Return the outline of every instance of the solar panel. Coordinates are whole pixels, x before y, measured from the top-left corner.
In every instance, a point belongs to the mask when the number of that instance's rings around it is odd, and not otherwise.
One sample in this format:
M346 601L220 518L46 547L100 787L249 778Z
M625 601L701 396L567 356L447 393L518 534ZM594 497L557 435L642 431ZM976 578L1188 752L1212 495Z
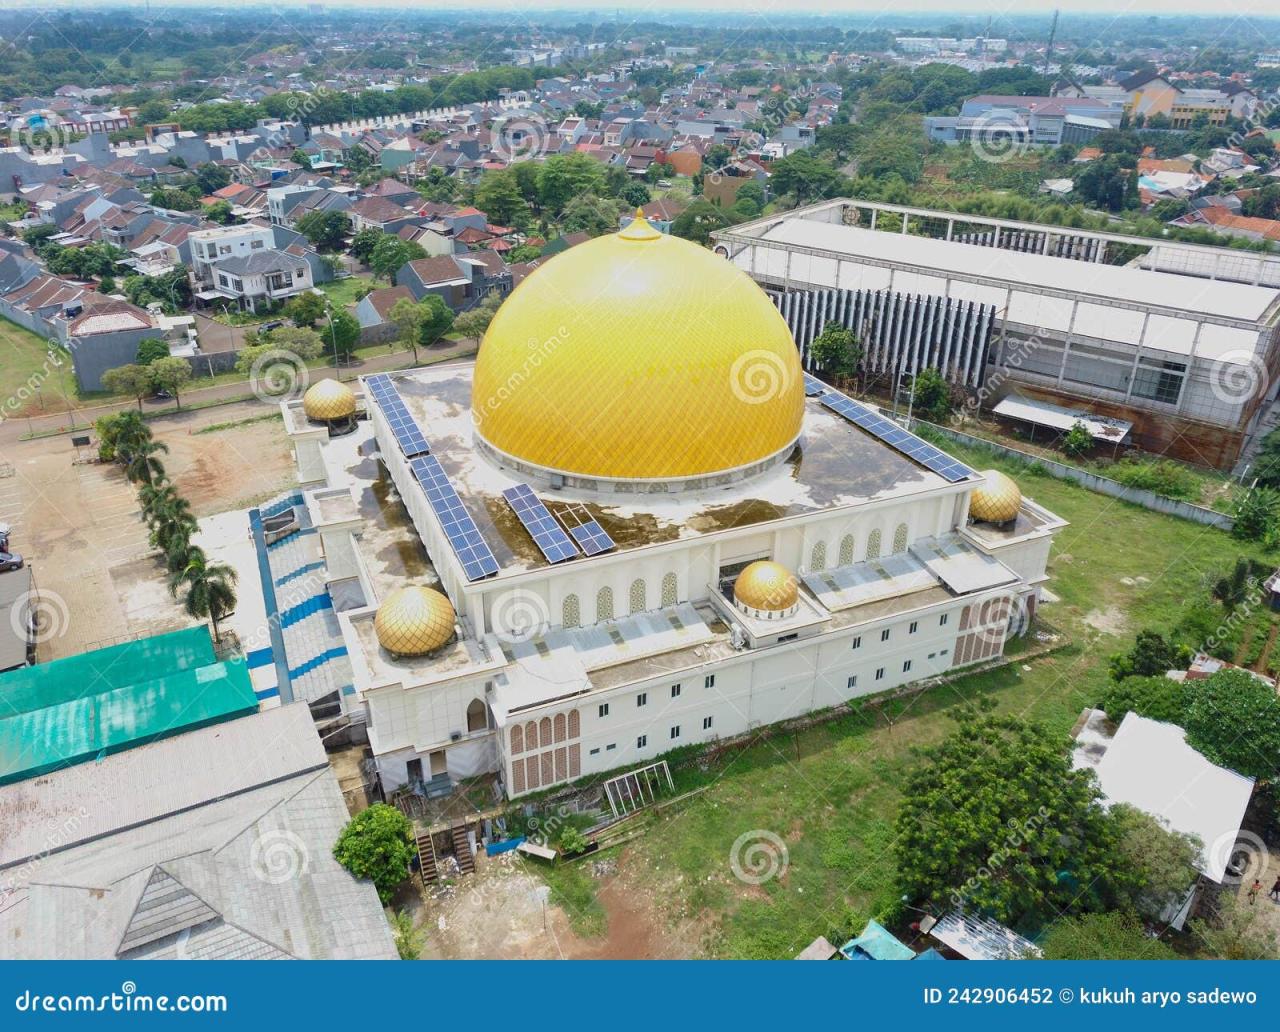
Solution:
M377 374L366 378L366 386L381 410L404 456L410 458L431 452L429 446L416 422L408 411L397 389L388 374Z
M410 459L410 467L423 490L469 580L474 581L498 572L499 564L471 516L466 510L438 459L428 454Z
M615 547L615 543L595 519L591 519L577 526L569 527L570 533L581 548L585 555L590 556L606 551Z
M833 390L829 390L819 398L822 404L919 464L938 474L950 482L958 482L973 474L972 469L873 410Z
M549 562L554 563L576 557L580 552L528 484L519 484L502 492L504 496Z
M823 383L817 378L805 372L804 377L804 386L806 396L813 397L823 394L827 389L827 385Z

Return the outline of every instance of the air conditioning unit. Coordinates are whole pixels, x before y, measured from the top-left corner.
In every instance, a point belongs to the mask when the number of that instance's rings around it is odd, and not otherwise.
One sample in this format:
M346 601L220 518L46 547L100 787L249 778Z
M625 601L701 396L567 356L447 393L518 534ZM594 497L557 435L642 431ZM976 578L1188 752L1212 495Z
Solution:
M462 732L458 731L453 731L450 735L450 740L455 742L460 740L462 737Z

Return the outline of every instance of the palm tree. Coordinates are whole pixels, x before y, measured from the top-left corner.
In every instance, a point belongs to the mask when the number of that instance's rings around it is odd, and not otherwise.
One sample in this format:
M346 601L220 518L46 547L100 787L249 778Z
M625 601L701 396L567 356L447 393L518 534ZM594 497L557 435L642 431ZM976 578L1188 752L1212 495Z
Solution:
M185 586L184 609L192 617L207 618L211 621L215 644L219 641L218 621L233 611L237 601L234 585L237 580L236 571L225 563L209 562L202 549L194 546L190 549L187 566L180 572L170 576L170 590L176 595L179 587Z
M143 519L150 523L152 513L156 512L172 499L179 497L176 487L170 482L166 480L155 479L151 482L143 484L138 490L138 497L142 507Z
M151 484L165 477L165 468L157 456L162 453L168 453L169 449L166 444L152 440L149 435L145 438L138 441L130 447L125 457L125 475L131 482Z
M151 539L154 546L168 553L177 539L182 539L188 542L198 528L198 522L191 511L189 502L180 495L164 500L149 514L148 521L151 528Z

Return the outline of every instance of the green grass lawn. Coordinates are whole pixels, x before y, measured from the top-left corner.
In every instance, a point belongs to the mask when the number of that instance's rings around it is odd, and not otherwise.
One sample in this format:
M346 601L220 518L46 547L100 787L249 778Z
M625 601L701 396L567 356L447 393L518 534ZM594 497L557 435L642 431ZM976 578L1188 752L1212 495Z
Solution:
M59 348L54 348L42 337L6 319L0 319L0 366L5 372L5 387L0 403L0 416L10 418L65 410L77 402L77 388L70 354Z
M1066 735L1082 707L1092 703L1105 680L1107 656L1130 644L1136 631L1145 627L1168 629L1208 575L1231 564L1239 554L1260 554L1219 531L1140 509L1053 479L1010 468L1026 494L1072 522L1055 540L1049 587L1061 600L1044 608L1043 618L1068 635L1072 644L1050 655L964 678L916 697L870 707L799 734L761 742L717 764L678 772L681 791L706 782L713 786L684 806L661 816L648 833L629 845L626 866L665 888L673 910L688 916L714 914L708 947L713 955L733 957L791 957L820 933L832 939L858 933L868 917L892 915L898 906L892 850L893 828L905 774L916 761L914 748L936 742L952 727L949 712L964 701L987 695L1003 710L1041 720ZM746 885L733 876L728 859L736 839L761 829L783 838L790 858L784 875L758 886ZM1000 464L958 448L951 451L983 468Z
M354 305L357 301L357 294L362 288L370 286L386 286L382 283L375 283L373 275L357 275L349 278L318 284L317 288L325 293L334 304L349 307Z

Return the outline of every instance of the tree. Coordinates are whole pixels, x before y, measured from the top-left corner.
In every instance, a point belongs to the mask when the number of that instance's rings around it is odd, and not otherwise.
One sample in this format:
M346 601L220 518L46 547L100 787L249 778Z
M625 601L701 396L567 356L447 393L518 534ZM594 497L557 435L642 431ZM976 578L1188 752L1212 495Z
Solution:
M360 339L361 327L354 315L344 309L336 309L331 312L330 319L330 339L341 361L349 360Z
M149 372L144 366L132 363L104 371L101 377L102 386L110 393L133 396L136 400L140 412L143 400L151 391L151 380Z
M1251 472L1261 486L1272 488L1280 488L1280 429L1274 429L1267 433L1261 442Z
M530 214L526 200L520 189L514 172L509 169L498 171L491 171L484 174L476 187L474 203L486 216L491 223L506 226L515 226L527 223Z
M1140 921L1123 910L1064 918L1051 924L1040 943L1045 960L1172 960L1178 957L1167 944L1147 934Z
M363 264L368 264L374 250L385 235L380 229L368 227L356 233L349 248L351 255Z
M1156 920L1183 901L1198 876L1197 867L1205 844L1196 836L1172 830L1155 817L1128 804L1114 804L1108 812L1108 817L1115 824L1118 834L1118 849L1128 875L1121 889L1121 894L1136 913Z
M1087 454L1093 445L1093 437L1083 423L1076 421L1062 438L1060 444L1061 449L1066 456L1077 459Z
M811 201L835 196L839 191L843 178L833 166L804 149L773 163L770 184L774 194L793 194L798 205L804 205Z
M126 450L120 453L125 465L125 475L130 482L143 485L156 483L163 479L166 474L164 466L159 456L168 452L168 446L162 442L153 441L148 433L146 437L129 445Z
M478 338L483 335L492 319L503 302L503 297L494 290L488 294L481 303L456 317L452 327L454 331L468 338Z
M651 196L649 189L641 182L630 180L617 195L627 207L632 209L642 207L650 202Z
M1177 647L1157 631L1148 629L1138 632L1134 645L1128 652L1113 655L1109 662L1111 678L1117 680L1132 676L1163 676L1166 672L1178 668L1180 656Z
M311 211L297 220L296 229L306 237L311 244L319 250L333 252L341 247L350 228L350 220L343 211Z
M422 932L415 927L412 914L407 909L400 909L393 914L390 919L394 939L398 954L401 960L420 960Z
M291 155L290 160L304 169L310 169L311 165L311 157L303 150L295 148Z
M230 224L234 218L233 212L230 203L224 200L218 200L204 207L204 217L210 221L222 225Z
M157 391L165 391L173 395L176 407L180 409L180 391L184 389L193 376L191 365L186 359L178 357L167 357L156 360L148 367L153 385Z
M1274 489L1265 487L1257 487L1244 493L1237 502L1233 514L1235 521L1232 530L1232 536L1242 540L1262 540L1275 532L1280 511L1280 492Z
M819 368L837 378L848 378L855 374L862 360L862 350L856 335L853 331L835 322L829 322L810 345L810 356Z
M1227 668L1198 683L1189 703L1184 724L1188 743L1212 762L1246 776L1262 780L1274 780L1280 755L1280 702L1273 688L1244 670Z
M905 898L949 909L960 905L1007 923L1038 923L1069 912L1105 909L1113 897L1113 884L1124 875L1118 869L1115 826L1105 818L1092 772L1073 770L1067 737L1012 716L981 715L968 707L958 714L958 726L941 744L925 752L926 760L907 775L903 800L895 827L896 868Z
M672 222L671 234L705 246L709 244L711 232L730 226L730 219L721 208L702 199L693 203Z
M140 341L136 355L136 363L141 366L149 366L158 359L170 357L170 352L168 343L162 339L156 338L148 338Z
M386 278L390 282L394 282L395 273L408 262L427 257L425 249L419 244L407 241L390 234L383 234L370 256L368 263L375 275Z
M593 237L617 231L619 216L618 206L615 202L590 194L584 194L576 197L565 207L561 222L562 232L567 233L584 232Z
M1224 890L1212 903L1210 917L1193 919L1190 923L1190 929L1203 945L1203 952L1210 958L1228 960L1275 960L1278 947L1276 934L1254 907L1247 906L1236 896Z
M540 165L537 178L538 195L541 205L557 216L561 213L570 200L585 193L600 195L607 193L607 185L604 167L595 159L579 152L565 155L551 155Z
M356 815L342 830L333 848L334 858L357 878L367 878L373 882L381 902L385 905L390 902L399 886L407 879L415 849L412 836L412 825L408 818L395 807L382 803L377 803Z
M313 291L308 290L291 298L285 305L284 312L298 327L313 328L316 322L326 314L326 301L323 296Z
M913 414L935 423L942 423L948 420L951 414L951 393L949 384L937 369L931 367L918 371L914 377L911 385Z
M154 206L175 211L192 211L201 206L199 200L187 191L174 187L158 187L151 193L151 202Z
M454 313L441 298L433 294L428 294L417 305L420 312L417 341L424 346L432 345L451 328L454 320ZM416 363L417 354L415 349L414 354Z
M1161 674L1144 676L1126 676L1121 680L1111 682L1104 689L1098 703L1112 722L1119 723L1130 710L1150 719L1182 726L1185 719L1189 698L1187 683L1173 680Z
M197 167L194 174L196 182L204 195L210 195L230 184L231 180L230 174L225 168L213 163L206 163Z
M171 579L170 591L176 594L179 589L185 589L184 609L192 617L210 619L215 643L220 641L218 622L232 612L237 602L235 587L237 576L236 570L225 563L210 562L200 549L192 548L186 566Z

